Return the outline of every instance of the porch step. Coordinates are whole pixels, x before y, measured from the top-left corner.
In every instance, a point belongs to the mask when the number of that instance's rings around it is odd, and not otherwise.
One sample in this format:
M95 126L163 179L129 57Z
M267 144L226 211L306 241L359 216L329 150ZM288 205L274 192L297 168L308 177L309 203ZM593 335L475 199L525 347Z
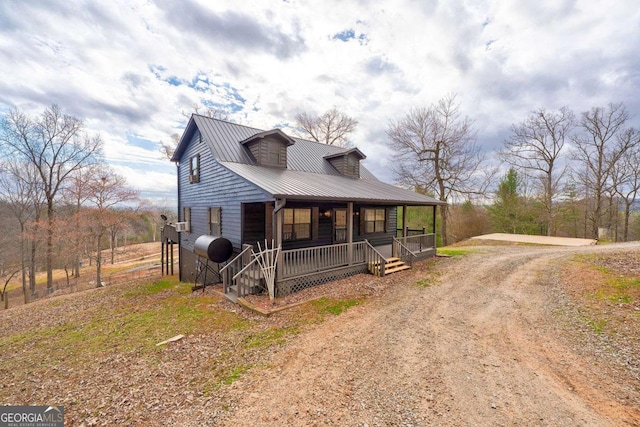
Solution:
M232 302L237 304L237 287L238 286L234 285L228 287L228 291L224 294L225 297Z
M401 258L392 257L385 260L385 275L397 272L406 270L412 268L400 259ZM380 275L380 263L375 263L371 269L372 274L376 275Z
M404 264L393 267L390 268L386 267L385 270L385 274L389 274L401 271L407 270L411 268L410 266L403 263Z

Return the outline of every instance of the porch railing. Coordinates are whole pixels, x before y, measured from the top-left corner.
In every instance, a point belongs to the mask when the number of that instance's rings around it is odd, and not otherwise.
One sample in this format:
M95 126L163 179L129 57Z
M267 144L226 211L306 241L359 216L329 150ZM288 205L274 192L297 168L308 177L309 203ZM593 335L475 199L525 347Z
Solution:
M225 294L228 293L230 286L234 285L233 281L233 277L247 265L251 262L251 252L252 246L248 245L240 254L230 261L223 267L220 269L219 273L222 279L223 285L223 291Z
M367 241L364 241L365 245L363 248L363 252L366 264L368 269L372 274L384 277L385 273L386 262L386 258Z
M355 266L365 266L373 274L384 277L387 259L366 240L358 242L285 250L281 251L278 260L278 268L277 281L294 280L319 273ZM233 285L237 296L243 296L256 290L263 285L263 277L262 272L251 252L251 246L247 246L243 251L220 270L225 294ZM435 234L428 234L402 238L393 240L394 254L411 265L417 253L435 248Z
M407 228L407 235L410 236L422 235L426 234L426 227L424 227L419 229L415 229ZM401 228L397 228L396 231L396 236L397 238L401 238L403 233L403 229Z
M237 297L243 297L249 294L254 293L262 286L262 281L263 275L262 270L255 256L251 261L232 277L232 283L237 286Z
M435 248L435 234L426 234L411 236L403 237L398 239L407 249L414 253L418 253L426 250L430 250Z
M284 279L356 264L360 264L364 262L364 255L363 248L366 242L357 242L352 245L351 251L348 243L295 249L281 251L281 257L279 261L280 269L278 279Z
M418 256L397 238L393 238L392 249L392 255L398 258L413 267L413 262Z

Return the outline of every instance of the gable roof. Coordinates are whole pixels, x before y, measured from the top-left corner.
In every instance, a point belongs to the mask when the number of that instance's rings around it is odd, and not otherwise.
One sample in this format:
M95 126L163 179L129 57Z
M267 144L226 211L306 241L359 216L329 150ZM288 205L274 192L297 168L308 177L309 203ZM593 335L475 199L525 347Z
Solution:
M327 159L354 153L362 159L366 157L358 148L346 149L297 138L291 138L279 129L266 131L203 116L193 114L180 140L171 160L179 161L196 131L199 130L205 142L210 148L215 159L223 166L248 181L259 187L275 198L333 200L390 204L439 205L445 204L433 198L402 188L379 181L371 172L361 165L359 178L348 177L340 174ZM253 160L243 143L274 134L292 143L287 148L287 168L283 169L260 166Z
M272 130L260 132L240 142L240 144L245 145L251 142L259 140L264 138L271 137L276 137L281 140L285 142L289 146L295 143L294 139L285 134L282 130L276 128Z
M329 159L344 156L346 156L350 154L355 153L358 158L361 159L366 159L366 155L363 153L357 148L353 148L351 149L343 150L343 151L331 154L328 154L324 156L325 159Z

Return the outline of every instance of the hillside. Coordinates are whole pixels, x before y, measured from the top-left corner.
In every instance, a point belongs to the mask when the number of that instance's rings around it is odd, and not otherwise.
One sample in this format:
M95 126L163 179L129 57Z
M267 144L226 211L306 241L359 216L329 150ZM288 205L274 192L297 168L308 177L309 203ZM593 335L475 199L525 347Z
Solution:
M559 248L527 246L489 246L457 247L448 252L455 256L422 262L406 272L381 278L364 275L314 289L313 294L326 296L264 318L229 303L213 291L191 293L191 284L180 284L173 279L144 284L115 286L49 299L0 313L2 354L0 400L2 404L64 404L67 425L433 425L638 425L640 421L640 288L640 246L636 244L576 248ZM161 346L155 345L179 334L185 337Z

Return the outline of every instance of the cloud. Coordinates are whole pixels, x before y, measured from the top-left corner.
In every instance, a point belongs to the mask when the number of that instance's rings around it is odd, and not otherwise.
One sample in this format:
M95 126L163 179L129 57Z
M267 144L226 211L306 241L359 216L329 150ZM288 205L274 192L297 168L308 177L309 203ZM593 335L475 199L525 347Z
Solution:
M273 54L280 59L289 59L302 52L306 49L304 39L297 28L292 33L286 33L277 26L261 21L258 17L231 10L227 10L218 12L203 6L193 0L185 0L178 3L170 0L158 2L166 15L167 19L186 37L204 37L205 42L221 46L230 52L237 48L247 51L266 51Z
M603 7L594 0L580 2L547 0L417 2L410 0L300 2L253 2L189 0L180 2L169 1L117 0L106 2L26 2L0 1L0 97L0 112L16 106L36 115L51 103L58 103L64 110L84 120L87 130L103 136L109 163L122 166L136 183L156 182L160 188L175 186L174 165L159 157L159 143L171 141L171 134L182 132L194 105L225 109L236 122L264 129L295 122L295 113L302 111L321 113L334 106L360 121L352 139L367 156L367 165L389 181L386 124L417 106L427 106L450 93L457 93L463 113L474 119L480 143L489 148L499 147L511 124L523 120L531 110L541 107L556 108L566 104L577 113L610 102L624 102L635 115L633 125L640 128L640 57L636 54L640 39L640 10L632 0L620 0ZM145 140L146 144L137 144L131 138Z

